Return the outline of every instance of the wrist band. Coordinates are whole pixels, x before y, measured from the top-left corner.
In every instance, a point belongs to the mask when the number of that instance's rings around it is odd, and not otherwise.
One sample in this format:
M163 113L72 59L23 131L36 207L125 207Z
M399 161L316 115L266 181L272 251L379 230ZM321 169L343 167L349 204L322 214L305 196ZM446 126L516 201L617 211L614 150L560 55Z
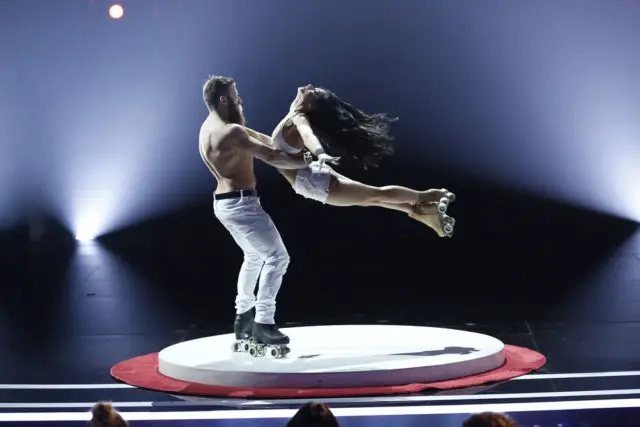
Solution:
M305 151L303 155L303 158L306 164L310 164L313 160L313 157L310 152L306 151Z

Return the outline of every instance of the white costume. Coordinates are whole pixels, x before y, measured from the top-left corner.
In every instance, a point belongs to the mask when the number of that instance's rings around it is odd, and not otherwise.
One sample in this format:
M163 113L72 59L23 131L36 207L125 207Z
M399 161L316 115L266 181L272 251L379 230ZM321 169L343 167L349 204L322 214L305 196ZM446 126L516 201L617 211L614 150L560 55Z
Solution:
M331 168L326 164L319 168L318 162L313 162L306 168L298 169L295 178L294 191L304 197L318 201L325 204L329 193L328 192L331 180ZM287 115L276 127L272 134L272 140L275 148L281 151L291 154L296 154L301 152L302 150L292 147L286 142L282 133L285 124L289 118Z

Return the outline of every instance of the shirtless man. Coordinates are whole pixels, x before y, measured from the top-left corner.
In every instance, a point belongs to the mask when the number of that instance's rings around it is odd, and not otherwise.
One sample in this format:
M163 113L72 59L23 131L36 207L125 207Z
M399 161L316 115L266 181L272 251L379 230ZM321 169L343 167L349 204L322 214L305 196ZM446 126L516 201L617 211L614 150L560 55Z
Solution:
M292 156L262 143L246 131L241 101L233 78L213 76L203 86L203 98L210 112L201 127L199 137L199 151L204 162L219 183L214 194L214 213L244 253L244 261L241 267L237 283L236 312L234 331L238 341L252 339L268 345L287 345L290 338L280 332L275 322L276 297L289 263L289 256L281 237L269 215L262 209L256 189L256 179L253 168L253 159L257 158L279 169L296 169L308 167L302 156ZM257 300L254 293L258 282Z

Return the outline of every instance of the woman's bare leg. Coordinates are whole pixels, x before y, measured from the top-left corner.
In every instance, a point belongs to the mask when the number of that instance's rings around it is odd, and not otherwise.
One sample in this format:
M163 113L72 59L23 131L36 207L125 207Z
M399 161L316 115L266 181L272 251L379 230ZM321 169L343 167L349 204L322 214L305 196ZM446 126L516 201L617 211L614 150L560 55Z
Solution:
M403 187L394 186L374 187L355 181L333 172L331 185L329 189L329 196L326 203L335 206L375 206L406 213L412 218L423 223L432 229L442 238L446 235L442 221L438 211L438 202L444 193L439 190L430 190L426 192L421 192ZM402 201L402 192L416 194L408 201Z
M327 203L336 206L372 206L381 204L408 204L436 202L446 195L446 191L433 189L424 191L419 191L404 187L392 185L380 187L376 187L361 183L343 176L332 170L331 183Z
M381 202L370 205L369 206L379 207L391 210L399 211L407 214L412 218L426 225L437 233L441 237L445 237L446 235L442 221L438 211L438 202L432 202L426 203L418 207L414 204L404 203L406 204L394 204Z
M411 214L414 204L408 203L404 203L398 204L392 203L378 202L380 203L375 203L367 206L379 207L385 209L399 211L407 214Z

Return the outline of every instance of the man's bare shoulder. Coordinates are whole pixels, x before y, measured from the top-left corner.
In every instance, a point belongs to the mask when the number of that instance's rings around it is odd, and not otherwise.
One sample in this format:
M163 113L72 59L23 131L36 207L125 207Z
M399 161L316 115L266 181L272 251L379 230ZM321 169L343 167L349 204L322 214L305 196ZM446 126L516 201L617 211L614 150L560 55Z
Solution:
M242 126L235 124L229 124L215 125L206 122L201 126L200 137L200 142L212 147L218 147L235 145L244 138L246 138L247 133Z

